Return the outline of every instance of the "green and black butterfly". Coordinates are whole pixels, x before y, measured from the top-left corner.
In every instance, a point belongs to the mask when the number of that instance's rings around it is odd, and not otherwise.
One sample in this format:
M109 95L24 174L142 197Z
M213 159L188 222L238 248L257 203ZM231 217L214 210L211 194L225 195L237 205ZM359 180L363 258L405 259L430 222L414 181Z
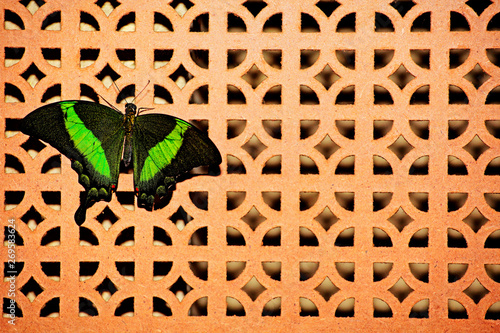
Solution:
M208 165L218 165L222 162L220 152L208 136L186 121L163 114L154 114L138 115L141 110L132 103L126 103L125 114L104 105L86 101L71 100L58 102L41 107L27 115L19 124L22 132L48 143L72 160L72 168L79 174L79 183L86 189L81 204L75 214L75 221L79 226L85 221L87 208L95 202L101 200L110 201L112 193L116 190L118 181L120 162L122 158L126 167L133 161L135 193L138 197L138 205L148 209L152 208L156 195L162 196L166 194L169 187L175 184L177 176L199 166Z

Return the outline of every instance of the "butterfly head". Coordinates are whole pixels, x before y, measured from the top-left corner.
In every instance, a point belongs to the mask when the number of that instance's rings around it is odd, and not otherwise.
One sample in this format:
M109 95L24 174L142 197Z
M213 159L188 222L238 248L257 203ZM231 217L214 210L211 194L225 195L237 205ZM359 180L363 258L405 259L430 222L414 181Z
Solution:
M135 104L131 103L127 103L125 106L125 111L127 116L134 115L134 117L137 113L137 106Z

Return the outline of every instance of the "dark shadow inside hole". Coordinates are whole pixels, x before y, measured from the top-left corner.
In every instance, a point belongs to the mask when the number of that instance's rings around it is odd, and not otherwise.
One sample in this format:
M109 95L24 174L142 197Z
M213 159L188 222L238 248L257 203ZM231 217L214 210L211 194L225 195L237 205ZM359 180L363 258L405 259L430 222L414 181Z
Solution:
M227 173L230 174L246 174L246 169L243 163L240 159L235 156L231 155L226 155L227 161Z
M375 15L375 32L395 32L394 27L392 22L388 16L382 13L376 12Z
M14 240L14 244L17 246L24 246L24 240L21 236L17 230L8 227L4 227L4 242L8 242L10 238L11 241ZM12 238L13 236L14 238L14 239Z
M245 60L247 54L247 50L235 49L228 49L227 52L227 68L230 69L236 68L238 66Z
M25 48L16 48L6 47L4 48L5 52L5 61L10 60L12 60L18 62L21 60L25 52ZM42 54L44 49L42 49ZM7 18L4 19L7 20Z
M156 12L154 14L154 24L162 26L164 28L161 30L165 29L169 31L174 31L171 21L165 16L163 14Z
M198 16L192 21L190 29L190 32L208 32L209 30L209 14L205 13Z
M281 244L281 227L277 227L268 231L264 236L262 241L262 245L265 246L280 246Z
M61 277L61 263L59 262L41 262L40 265L42 269L42 272L49 277Z
M24 95L23 94L19 88L9 83L5 83L4 88L5 101L7 101L7 96L13 97L14 98L18 101L24 103L25 101Z
M25 30L25 27L23 22L20 16L13 12L9 10L5 9L4 12L5 17L4 15L5 25L3 26L8 25L5 23L9 22L12 24L16 25L20 30Z
M300 85L300 104L303 105L316 105L320 104L319 99L315 91L310 88L310 87L304 85Z
M255 18L267 5L267 3L263 1L259 0L255 1L245 1L242 5L247 8L247 9Z
M242 91L240 89L233 85L227 85L227 104L246 104L246 98Z
M84 23L85 24L90 25L96 31L100 31L100 28L98 22L91 14L81 11L80 14L80 24Z
M468 22L466 18L461 14L457 12L451 10L450 15L450 31L470 31L470 27Z
M80 242L88 243L89 244L93 246L95 246L99 245L99 243L98 239L93 231L89 229L84 227L80 227L79 230L79 238Z
M122 301L115 311L114 316L122 316L127 313L134 313L134 300L133 296Z
M46 103L49 99L51 99L55 97L60 97L61 95L61 84L57 84L48 88L43 95L41 101L42 103Z
M49 173L55 173L56 170L61 168L61 155L57 155L49 158L43 165L41 171L42 174ZM60 173L60 171L56 173Z
M189 104L208 104L209 100L209 86L207 85L202 85L193 92L189 100Z
M173 99L172 96L168 90L161 86L155 84L154 87L154 97L162 100L162 103L156 103L159 104L164 104L164 103L168 104L172 104L173 103Z
M410 31L413 32L430 32L431 30L431 13L429 12L425 12L419 16L414 20Z
M121 62L130 61L134 61L135 63L136 55L135 49L116 49L116 53L118 58Z
M40 311L40 317L47 317L50 315L55 314L59 314L60 308L60 300L58 297L50 300L44 305Z
M191 49L189 51L191 59L195 62L195 64L199 66L200 68L207 69L209 68L209 50L207 49Z
M228 13L227 20L228 21L227 30L229 32L246 32L247 30L244 20L235 14L231 13Z
M154 239L153 237L154 242L158 242L162 244L160 245L171 246L172 244L172 240L171 238L165 230L159 227L154 227Z
M430 87L429 85L425 85L415 90L410 99L410 105L424 105L429 104L429 93Z
M125 242L134 241L135 241L135 227L130 227L121 231L117 238L116 237L115 245L118 246L124 245Z
M356 30L356 13L350 13L342 18L338 23L336 29L337 32L344 33L355 32Z
M98 311L93 302L85 298L81 297L79 297L79 313L84 313L88 315L89 316L98 316Z
M168 275L172 268L173 264L173 262L169 261L154 261L153 264L153 276L157 277L163 277L167 275Z
M192 235L189 241L188 245L201 246L207 246L208 244L208 229L207 227L204 227L197 229Z
M5 191L4 194L5 195L4 200L5 205L19 205L22 201L24 199L25 193L24 191Z
M41 28L41 30L44 30L51 25L57 23L61 23L61 12L59 11L57 11L50 14L46 17L42 23Z
M90 61L95 62L97 59L99 55L100 51L100 49L80 49L80 62Z
M82 277L90 277L95 275L99 267L99 262L94 262L86 261L84 262L79 262L79 276Z
M282 16L281 12L276 14L272 15L264 24L262 32L268 33L272 32L274 33L278 32L282 32Z
M120 262L118 261L114 263L119 274L125 277L134 277L135 273L135 262Z
M500 13L498 13L490 20L487 26L487 31L496 31L500 30Z
M117 25L116 31L120 31L125 27L130 24L135 24L136 18L135 12L131 12L127 14L126 14L120 18L120 19Z
M14 170L18 173L25 173L25 170L23 165L18 158L14 156L9 154L5 154L5 172L7 168L10 168Z
M320 32L320 27L317 21L310 15L306 13L301 13L301 32L308 32L306 33L313 32Z
M226 244L229 246L245 246L246 242L244 236L235 228L231 227L227 227L226 230Z
M59 48L42 48L42 55L45 60L61 60L61 49Z
M125 87L123 87L117 96L116 101L117 104L121 103L124 99L128 104L127 98L133 99L135 96L136 89L135 85L132 84Z
M354 105L355 101L355 87L353 84L342 89L337 96L335 102L336 105Z
M278 86L271 87L266 93L263 99L263 104L276 105L282 104L281 103L282 89L281 85L276 85Z
M153 312L156 312L161 314L165 316L172 316L172 312L170 307L166 301L162 299L157 297L153 297Z
M409 51L412 59L416 64L422 68L427 69L431 68L430 67L430 50L428 49L414 49Z
M80 97L86 97L97 103L99 102L99 97L93 88L85 84L80 84Z

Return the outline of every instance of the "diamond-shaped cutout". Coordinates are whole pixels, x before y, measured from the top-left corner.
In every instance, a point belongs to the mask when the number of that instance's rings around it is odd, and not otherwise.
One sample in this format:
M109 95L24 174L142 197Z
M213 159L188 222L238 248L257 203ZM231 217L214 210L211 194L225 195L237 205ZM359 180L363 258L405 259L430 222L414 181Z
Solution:
M252 230L254 230L263 222L268 219L260 213L255 206L251 206L253 207L240 219L242 220L249 225Z
M473 139L466 145L462 148L465 150L476 160L487 150L490 148L489 146L482 141L478 135L475 135Z
M328 276L323 280L323 282L317 286L317 287L313 289L315 290L327 301L336 293L341 290L337 286L332 283Z
M181 302L186 295L193 289L190 285L186 283L182 277L181 275L174 284L168 289L173 293L174 293L178 300Z
M24 5L29 12L33 15L37 12L39 8L43 6L46 2L42 0L23 0L19 2Z
M258 67L254 64L241 78L251 85L253 89L256 89L263 81L267 79L267 76L263 73L262 73Z
M470 226L473 231L477 233L480 228L489 221L476 207L467 217L463 219L463 222Z
M392 293L400 302L403 302L410 293L414 291L404 280L403 278L400 278L392 287L387 290Z
M45 220L45 217L42 216L34 207L35 206L31 206L31 207L21 218L22 221L26 223L28 227L32 230L35 230L37 226Z
M399 207L399 208L396 213L391 216L388 220L390 222L401 232L404 228L406 226L409 224L414 221L414 219L406 213L402 207Z
M413 0L407 1L396 0L390 3L390 5L398 11L403 18L409 10L414 6L416 5L414 1Z
M106 206L97 217L95 217L96 220L101 223L102 227L107 231L110 229L113 224L117 222L120 218L116 215L114 213L109 207L110 206Z
M183 89L186 84L192 79L194 78L194 75L193 75L185 69L183 65L182 64L168 77L173 80L180 89Z
M327 231L328 231L330 227L336 223L339 219L330 209L327 205L322 212L313 219L320 223L323 228Z
M335 73L331 67L327 64L323 69L322 71L317 74L314 78L322 84L327 90L337 81L341 78L338 74Z
M118 291L118 289L114 283L107 277L96 287L95 286L95 290L98 291L102 298L106 301L110 299L112 295Z
M176 212L169 217L169 221L170 219L177 227L181 232L185 226L191 221L193 220L193 217L188 214L183 208L184 207L180 206L179 207Z
M39 81L43 79L46 75L38 69L38 67L33 63L32 63L25 72L24 71L21 75L30 85L33 89L36 86Z
M252 1L245 1L242 5L247 8L250 13L255 17L267 6L267 3L261 0L254 0Z
M479 17L485 9L489 7L492 3L492 1L488 0L470 0L465 3L474 10Z
M44 290L36 281L32 276L24 285L20 290L30 301L31 302L33 302L37 296L43 292Z
M327 134L320 143L315 146L314 148L319 152L327 159L339 149L342 148L334 142L328 134Z
M477 65L468 73L464 76L464 78L472 83L476 89L477 89L491 77L487 72L485 72L479 64L475 64Z
M479 303L480 300L487 295L490 291L483 286L479 281L477 277L472 284L467 288L463 291L466 295L470 297L476 304Z
M401 89L405 89L404 88L408 83L414 79L415 79L415 76L408 71L402 63L399 68L392 74L388 77L391 80Z
M107 17L108 17L120 4L121 3L115 0L99 0L95 2L96 5L100 7Z
M260 294L267 290L256 278L254 275L241 289L246 293L247 293L250 298L254 301L257 299Z
M170 6L182 17L190 8L194 6L194 5L191 1L187 0L175 0L170 3Z
M100 80L107 89L115 82L121 77L118 73L111 68L109 64L105 64L107 65L102 69L100 73L95 76L98 80Z
M254 133L251 138L243 145L240 147L242 148L255 160L261 152L265 150L268 147L262 143L257 137Z
M334 0L321 0L316 3L316 7L317 7L322 11L323 11L326 16L329 17L330 17L335 10L341 5L340 3Z
M390 150L401 160L414 148L403 136L404 135L400 135L393 144L392 144L387 148Z

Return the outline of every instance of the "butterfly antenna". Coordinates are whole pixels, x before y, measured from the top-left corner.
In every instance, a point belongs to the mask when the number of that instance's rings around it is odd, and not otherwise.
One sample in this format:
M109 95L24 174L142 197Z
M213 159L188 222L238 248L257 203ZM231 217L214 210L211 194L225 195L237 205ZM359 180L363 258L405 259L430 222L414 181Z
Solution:
M132 103L134 103L136 99L140 96L145 89L146 89L150 82L150 80L148 80L148 81L144 87L139 93L139 94L136 95L133 100Z
M118 96L121 92L121 89L119 88L114 80L112 80L112 81L114 85L118 91ZM126 98L126 97L124 98L127 104L129 103Z
M117 111L121 111L119 110L113 105L104 98L104 97L97 93L97 95L105 101L109 106Z

